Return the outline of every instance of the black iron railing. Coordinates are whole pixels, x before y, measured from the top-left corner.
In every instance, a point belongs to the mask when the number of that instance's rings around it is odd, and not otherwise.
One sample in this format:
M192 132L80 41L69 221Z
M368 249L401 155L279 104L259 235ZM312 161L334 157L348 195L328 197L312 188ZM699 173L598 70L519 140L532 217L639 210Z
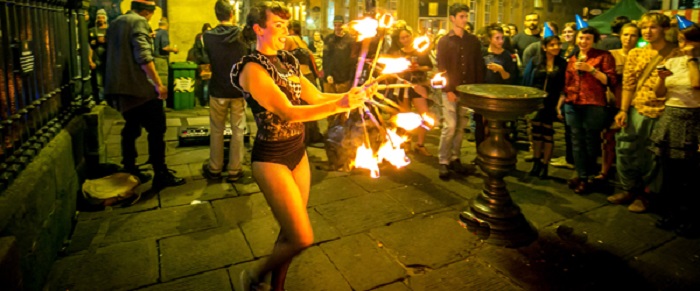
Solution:
M87 61L89 47L87 43L87 29L84 15L90 1L74 0L0 0L0 193L4 190L32 159L60 130L74 115L81 112L91 100L89 65Z

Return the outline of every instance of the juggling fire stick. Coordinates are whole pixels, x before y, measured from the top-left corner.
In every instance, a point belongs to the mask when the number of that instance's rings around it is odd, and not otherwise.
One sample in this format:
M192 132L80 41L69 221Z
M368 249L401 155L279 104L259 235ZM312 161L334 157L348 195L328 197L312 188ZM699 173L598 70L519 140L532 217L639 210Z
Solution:
M380 52L383 45L385 34L387 29L391 27L393 23L393 17L388 13L383 15L379 20L378 26L380 30L379 36L380 36L379 42L375 54L375 58L374 58L370 68L369 79L371 79L373 75Z

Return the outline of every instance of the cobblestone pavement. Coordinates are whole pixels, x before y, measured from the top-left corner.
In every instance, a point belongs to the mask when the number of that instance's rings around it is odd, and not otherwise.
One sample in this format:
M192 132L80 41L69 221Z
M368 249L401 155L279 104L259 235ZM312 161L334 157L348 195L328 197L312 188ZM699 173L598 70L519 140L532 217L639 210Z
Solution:
M566 187L565 180L574 173L570 169L550 168L550 180L528 179L524 174L531 164L522 161L523 151L519 154L518 170L506 179L513 198L539 234L538 240L526 247L511 249L485 243L458 223L459 213L481 189L483 174L479 172L445 181L438 179L436 157L412 156L412 164L403 169L382 168L382 177L373 180L363 171L337 172L322 170L326 159L324 149L309 147L308 152L313 168L309 214L315 231L315 244L293 261L285 290L589 290L623 288L629 290L697 290L700 285L700 240L682 237L654 226L656 214L631 214L625 207L608 204L604 198L614 190L611 186L591 195L577 196ZM167 113L167 164L187 181L186 185L166 189L157 194L148 194L149 182L141 186L146 193L134 206L80 211L71 241L54 265L46 286L46 290L236 290L240 271L257 263L270 254L278 227L259 189L252 179L249 162L245 163L245 177L237 182L209 181L202 177L201 167L208 154L208 146L178 146L178 126L208 124L208 111L200 109ZM107 162L119 164L119 134L124 123L116 112L110 112L105 125ZM439 130L431 130L425 147L433 153L437 152ZM462 162L474 159L474 143L464 142ZM147 161L145 135L138 140L139 162ZM557 156L563 152L563 143L558 133Z

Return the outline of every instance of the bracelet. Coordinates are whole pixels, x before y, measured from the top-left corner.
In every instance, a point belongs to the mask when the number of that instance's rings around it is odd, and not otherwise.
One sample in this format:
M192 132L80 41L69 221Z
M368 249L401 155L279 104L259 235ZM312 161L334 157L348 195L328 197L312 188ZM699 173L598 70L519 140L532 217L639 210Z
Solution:
M626 110L620 109L618 113L627 113L628 110Z
M691 58L690 58L686 61L689 62L697 62L695 63L699 62L699 59L697 57L693 57Z

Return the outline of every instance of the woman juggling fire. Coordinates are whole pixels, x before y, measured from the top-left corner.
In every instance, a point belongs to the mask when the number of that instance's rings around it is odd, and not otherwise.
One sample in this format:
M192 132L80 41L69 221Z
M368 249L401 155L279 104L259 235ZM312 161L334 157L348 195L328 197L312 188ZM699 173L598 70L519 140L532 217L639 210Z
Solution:
M310 168L304 144L304 126L302 122L317 120L362 106L365 100L375 92L377 86L354 88L345 94L323 94L308 80L300 74L299 63L290 53L283 50L288 33L289 10L282 2L264 1L251 8L247 16L246 29L253 31L257 40L254 53L244 57L232 68L231 77L233 85L244 92L247 101L253 112L258 129L251 156L253 175L280 226L280 232L271 255L255 270L241 272L242 290L262 290L270 287L263 283L266 276L271 273L273 290L282 290L287 270L293 258L313 243L313 234L307 210L310 187ZM310 105L301 105L302 100Z

